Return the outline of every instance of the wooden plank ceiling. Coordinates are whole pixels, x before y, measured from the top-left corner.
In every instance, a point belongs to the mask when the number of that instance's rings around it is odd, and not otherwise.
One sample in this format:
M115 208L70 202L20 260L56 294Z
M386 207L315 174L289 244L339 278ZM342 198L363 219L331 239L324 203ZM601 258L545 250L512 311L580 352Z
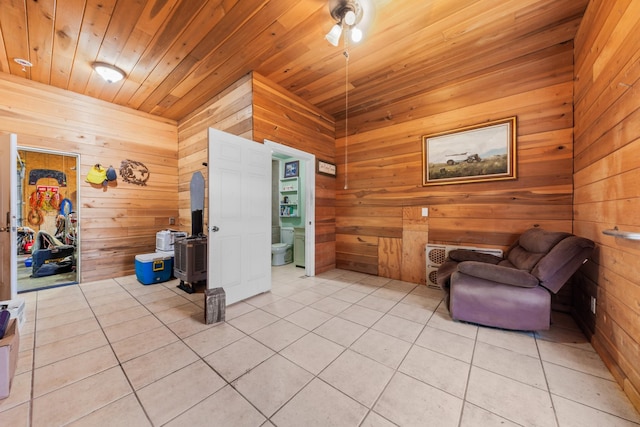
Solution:
M254 70L340 119L345 116L345 88L349 87L349 115L371 111L454 79L463 80L465 76L523 54L523 45L529 53L539 49L546 39L541 34L563 30L562 39L572 40L578 25L563 25L570 21L579 21L589 0L360 0L375 5L375 15L361 43L349 45L349 67L347 84L343 41L335 48L323 38L334 23L329 14L328 0L0 0L0 71L175 120L183 118L242 76ZM96 61L113 64L126 72L126 78L118 83L105 84L90 66ZM23 58L33 63L33 67L23 69L14 58Z

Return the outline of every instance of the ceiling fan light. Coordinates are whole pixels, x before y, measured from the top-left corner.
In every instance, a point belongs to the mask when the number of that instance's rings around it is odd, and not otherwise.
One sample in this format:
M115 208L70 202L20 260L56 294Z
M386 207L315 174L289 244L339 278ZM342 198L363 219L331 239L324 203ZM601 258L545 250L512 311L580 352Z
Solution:
M351 39L352 41L356 43L360 42L362 40L363 34L361 30L359 28L355 27L350 31Z
M97 73L106 81L110 83L118 82L124 78L125 74L123 71L116 67L106 63L96 62L92 66Z
M326 35L325 38L334 46L338 46L339 40L342 32L342 28L339 24L335 24L331 29Z
M349 10L345 13L344 17L344 21L346 25L351 26L355 24L356 16L355 12L351 10Z

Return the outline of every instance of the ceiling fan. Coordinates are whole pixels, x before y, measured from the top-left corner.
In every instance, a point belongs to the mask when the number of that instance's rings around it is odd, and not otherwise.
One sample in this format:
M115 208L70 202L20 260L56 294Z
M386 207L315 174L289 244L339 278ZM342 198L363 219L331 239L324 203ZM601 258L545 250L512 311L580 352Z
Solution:
M363 30L370 25L373 16L374 6L372 0L330 0L328 4L331 16L336 22L325 37L333 46L338 46L339 40L344 30L345 37L349 37L352 41L357 43L362 40L363 34Z

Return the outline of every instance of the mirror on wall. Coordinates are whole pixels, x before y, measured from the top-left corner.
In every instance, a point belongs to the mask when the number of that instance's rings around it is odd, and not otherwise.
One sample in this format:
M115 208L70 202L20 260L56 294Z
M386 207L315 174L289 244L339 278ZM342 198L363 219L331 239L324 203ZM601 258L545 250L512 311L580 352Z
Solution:
M79 158L78 154L53 152L29 149L18 147L17 180L18 185L17 198L17 234L18 244L17 289L18 293L77 283L79 278L78 258L78 233L79 229L78 206L78 178Z

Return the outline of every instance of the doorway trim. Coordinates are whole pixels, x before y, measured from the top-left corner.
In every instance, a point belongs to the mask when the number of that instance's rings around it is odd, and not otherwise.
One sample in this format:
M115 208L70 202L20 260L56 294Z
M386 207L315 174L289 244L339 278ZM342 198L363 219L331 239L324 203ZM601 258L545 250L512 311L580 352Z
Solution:
M2 167L0 179L0 198L1 217L2 225L0 240L0 252L2 256L0 270L0 300L10 300L15 298L17 294L17 218L16 214L17 204L17 134L0 132L0 151L2 155Z
M18 136L18 141L17 152L22 151L27 151L61 156L72 157L76 158L76 205L74 211L76 213L78 224L82 224L80 205L81 197L81 154L72 152L55 150L26 146L21 146L19 140L19 134ZM76 282L69 282L68 284L81 283L81 230L78 226L76 238L76 248L75 252L76 260ZM13 284L17 292L21 292L18 286L17 274L12 278ZM17 249L13 255L12 253L12 264L17 265ZM67 283L50 286L52 287L50 288L68 285ZM15 169L12 173L18 173Z
M274 153L294 157L304 163L306 172L304 178L305 194L305 275L310 277L315 276L315 155L292 147L290 147L264 138L264 144Z

